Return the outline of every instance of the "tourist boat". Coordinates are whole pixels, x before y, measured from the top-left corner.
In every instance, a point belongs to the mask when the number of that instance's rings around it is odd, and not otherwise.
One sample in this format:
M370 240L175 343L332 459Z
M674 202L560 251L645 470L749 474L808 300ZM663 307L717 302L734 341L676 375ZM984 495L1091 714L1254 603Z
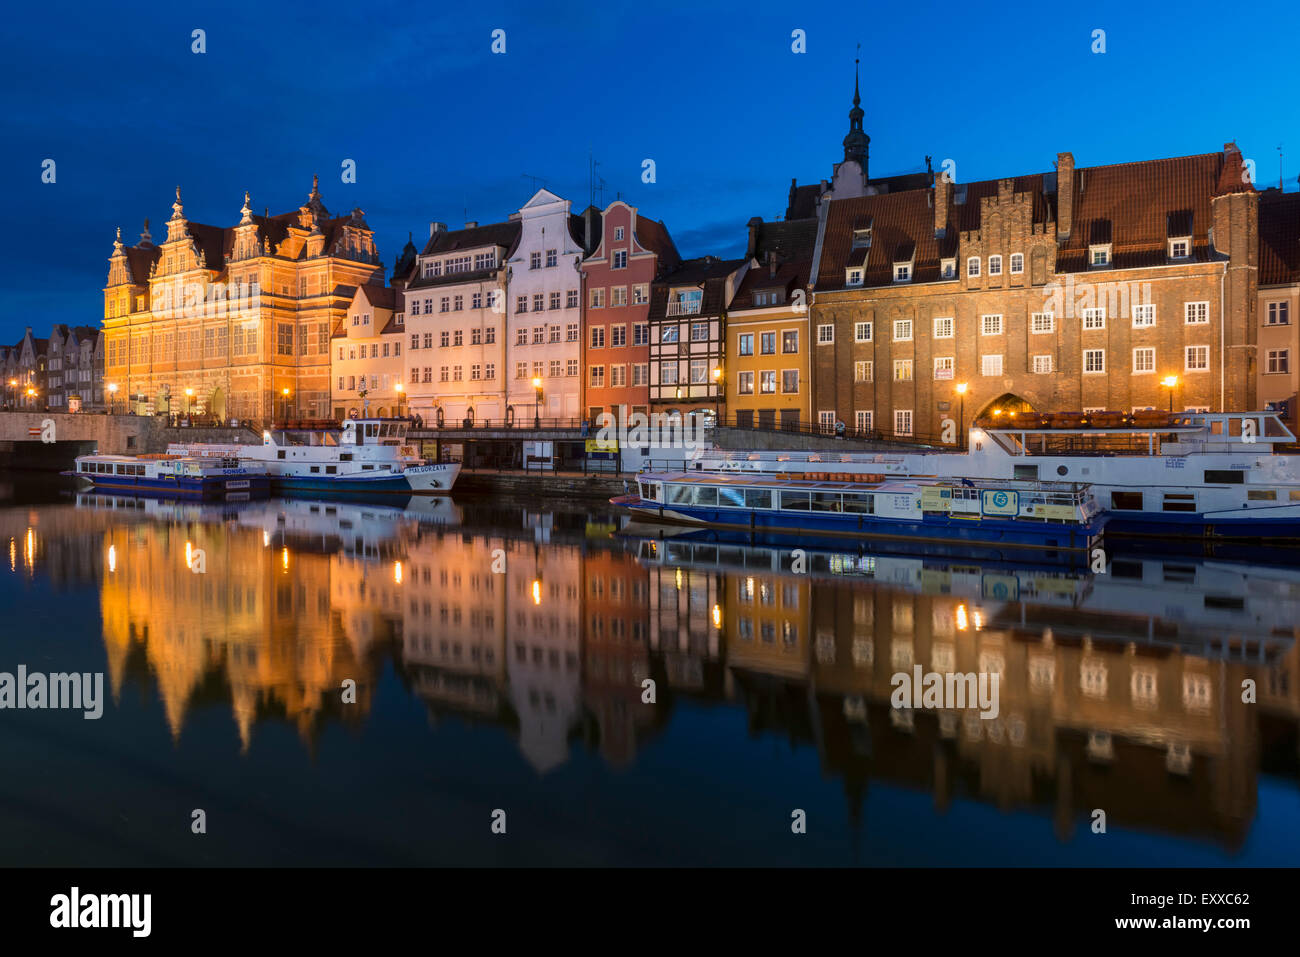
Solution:
M266 497L269 493L269 480L264 472L244 467L234 457L198 457L169 454L132 456L91 454L76 457L74 471L62 473L99 489L131 491L139 494L194 497L205 500L246 500Z
M414 447L406 443L407 421L398 419L367 418L319 424L301 423L299 427L264 431L262 445L170 445L168 451L191 455L236 456L245 467L263 470L270 476L273 492L290 492L434 494L450 493L460 470L460 463L428 463L417 456Z
M693 469L750 475L855 479L862 475L966 477L981 480L1049 480L1088 482L1108 515L1107 536L1169 538L1188 537L1300 544L1300 455L1281 453L1274 447L1297 442L1276 412L1234 413L1158 413L1149 411L1131 416L1065 415L1020 415L981 420L970 430L968 452L732 452L699 449L690 464Z
M649 520L759 533L803 533L819 535L845 535L888 542L952 546L963 555L985 545L1001 551L1039 550L1052 559L1086 557L1100 544L1104 519L1087 485L1040 482L948 482L940 480L885 480L880 476L865 476L861 482L815 476L785 478L693 472L639 473L637 494L615 497L611 502Z

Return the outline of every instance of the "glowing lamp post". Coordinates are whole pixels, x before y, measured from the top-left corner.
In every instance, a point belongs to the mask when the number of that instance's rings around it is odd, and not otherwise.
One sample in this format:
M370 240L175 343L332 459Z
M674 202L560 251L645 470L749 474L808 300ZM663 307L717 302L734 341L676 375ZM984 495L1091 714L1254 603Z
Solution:
M539 411L543 396L542 379L538 377L531 380L535 390L534 417L534 429L540 429L540 418Z
M1161 383L1163 386L1169 390L1169 413L1172 414L1173 410L1173 406L1174 390L1178 383L1178 376L1171 375L1164 378Z
M965 395L968 389L968 384L963 382L956 385L955 390L959 397L959 430L962 437L962 443L965 444L964 415L964 401Z

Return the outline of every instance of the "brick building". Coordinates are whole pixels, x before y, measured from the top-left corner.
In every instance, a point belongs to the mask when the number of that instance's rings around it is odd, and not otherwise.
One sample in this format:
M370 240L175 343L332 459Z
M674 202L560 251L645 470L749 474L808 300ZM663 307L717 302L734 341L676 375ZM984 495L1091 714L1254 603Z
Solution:
M941 437L946 420L965 420L943 440L957 442L962 428L987 411L1123 410L1172 406L1182 409L1252 408L1257 403L1253 354L1258 238L1258 198L1234 143L1218 153L1078 169L1070 152L1059 153L1054 172L963 184L935 175L930 186L868 180L867 196L818 202L820 229L813 278L813 411L822 427Z

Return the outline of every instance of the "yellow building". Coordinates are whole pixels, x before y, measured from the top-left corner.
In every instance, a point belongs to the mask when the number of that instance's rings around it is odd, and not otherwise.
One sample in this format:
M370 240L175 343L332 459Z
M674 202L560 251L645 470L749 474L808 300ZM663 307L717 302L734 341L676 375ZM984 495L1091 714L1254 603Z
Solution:
M189 221L184 216L179 186L163 244L154 244L146 223L140 240L133 248L116 239L104 294L105 381L127 410L139 414L210 414L220 419L323 418L331 415L330 339L342 322L358 285L383 284L383 270L361 209L334 218L323 205L315 178L307 202L296 211L275 216L253 214L246 192L238 225L226 228Z
M750 266L728 312L725 353L726 415L740 427L798 428L811 422L811 399L808 285L817 220L798 220L774 223L750 222Z

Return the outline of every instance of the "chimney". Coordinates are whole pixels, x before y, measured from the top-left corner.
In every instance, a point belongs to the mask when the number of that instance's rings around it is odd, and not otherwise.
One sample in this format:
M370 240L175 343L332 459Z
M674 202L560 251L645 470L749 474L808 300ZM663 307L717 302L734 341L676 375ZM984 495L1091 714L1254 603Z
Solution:
M472 229L478 227L478 221L468 221L464 223L464 229Z
M748 240L746 258L753 258L757 255L758 237L758 233L763 221L757 216L750 219L747 224L748 228Z
M1064 152L1057 155L1057 188L1058 192L1057 209L1057 241L1068 239L1072 230L1074 195L1074 158L1071 152Z
M447 228L445 223L437 222L431 222L430 227L429 234L431 238L438 233L446 231Z
M934 208L933 212L934 228L934 234L936 238L945 238L947 222L952 186L946 171L942 169L934 181Z

